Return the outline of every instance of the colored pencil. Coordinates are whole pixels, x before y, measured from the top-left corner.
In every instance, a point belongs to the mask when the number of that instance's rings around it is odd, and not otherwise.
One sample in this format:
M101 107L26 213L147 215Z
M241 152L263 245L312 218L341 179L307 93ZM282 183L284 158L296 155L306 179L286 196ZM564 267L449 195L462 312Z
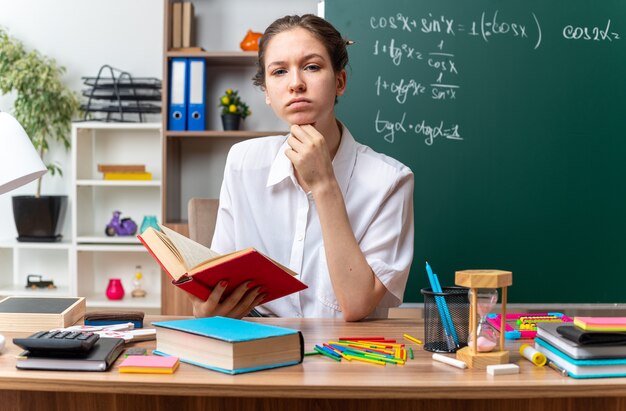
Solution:
M342 358L350 361L355 360L382 365L389 363L402 366L405 364L408 354L405 344L395 343L396 340L387 339L384 337L352 337L354 338L360 338L356 341L343 337L337 341L329 341L315 346L315 354L321 354L340 362ZM369 338L367 341L363 338ZM313 356L313 353L308 354Z
M339 358L329 354L316 346L314 349L320 354L324 356L340 362L341 361L341 357L339 357Z
M377 336L375 337L339 337L339 340L349 340L353 341L362 340L383 340L386 338L384 337Z
M360 361L377 364L385 366L387 364L383 361L375 360L373 359L350 355L349 357L350 357L355 360Z
M421 345L423 343L422 341L411 336L407 334L403 334L403 337L411 341Z

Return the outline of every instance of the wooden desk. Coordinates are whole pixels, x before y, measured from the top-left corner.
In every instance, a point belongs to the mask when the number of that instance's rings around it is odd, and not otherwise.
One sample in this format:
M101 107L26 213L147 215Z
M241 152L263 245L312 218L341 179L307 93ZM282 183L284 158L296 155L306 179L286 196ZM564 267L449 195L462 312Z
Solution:
M626 408L626 379L577 380L561 376L549 368L537 368L512 351L512 360L521 366L521 374L491 377L483 370L460 370L431 360L429 353L413 345L416 357L404 366L383 366L353 362L336 362L320 356L307 356L301 365L234 376L226 375L185 364L173 375L121 374L114 369L108 372L58 372L20 371L15 368L15 355L21 350L10 342L15 335L6 332L7 345L0 359L0 410L42 410L47 409L63 411L82 410L186 410L191 409L214 410L345 410L349 411L390 410L396 411L415 410L562 410L606 411ZM352 323L323 319L260 319L266 323L300 329L303 333L307 351L314 345L342 335L380 335L401 340L404 332L420 337L423 333L422 324L405 319ZM154 347L154 341L140 343L148 348Z

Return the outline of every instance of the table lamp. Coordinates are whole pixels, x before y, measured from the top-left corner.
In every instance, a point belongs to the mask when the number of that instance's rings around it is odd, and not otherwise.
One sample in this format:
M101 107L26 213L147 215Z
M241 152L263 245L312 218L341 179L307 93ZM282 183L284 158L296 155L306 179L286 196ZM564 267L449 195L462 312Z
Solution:
M24 129L14 117L4 112L0 112L0 195L8 192L37 179L45 174L47 170ZM0 351L5 346L5 337L0 334Z
M0 195L6 193L35 180L45 174L47 170L24 129L14 117L5 112L0 112Z

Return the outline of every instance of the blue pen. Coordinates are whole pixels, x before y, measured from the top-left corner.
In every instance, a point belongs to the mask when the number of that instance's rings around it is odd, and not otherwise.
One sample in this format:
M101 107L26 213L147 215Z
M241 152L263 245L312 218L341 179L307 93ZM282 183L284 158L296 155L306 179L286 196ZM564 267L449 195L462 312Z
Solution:
M457 334L448 309L444 296L435 296L435 298L446 335L448 348L451 350L459 347L459 342ZM432 290L436 293L442 293L442 289L439 282L436 274L434 274L430 265L426 261L426 268Z
M443 309L447 320L448 326L454 340L456 347L459 347L459 341L457 333L453 322L446 302L444 297L440 297L442 301ZM439 291L437 291L441 293L443 292L438 279L438 275L434 274L436 285Z
M448 320L446 317L445 312L443 308L443 301L441 296L435 296L435 302L437 303L437 307L445 335L446 339L446 343L448 346L448 350L452 351L455 347L454 340L448 324ZM439 293L438 288L435 279L435 275L429 265L426 261L426 274L428 274L428 281L430 282L430 286L434 293Z

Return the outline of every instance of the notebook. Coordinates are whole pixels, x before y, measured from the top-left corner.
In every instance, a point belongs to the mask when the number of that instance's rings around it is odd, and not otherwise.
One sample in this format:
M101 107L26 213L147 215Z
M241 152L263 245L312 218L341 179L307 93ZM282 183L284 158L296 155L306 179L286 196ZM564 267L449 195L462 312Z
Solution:
M18 357L16 365L17 369L30 370L48 370L71 371L106 371L124 350L124 340L120 338L100 338L89 352L85 354L74 354L70 356L63 356L57 355L53 356L34 355L27 351L25 351Z
M621 358L626 358L626 345L606 346L588 346L580 345L563 337L558 333L557 328L564 325L561 323L542 323L537 325L537 336L574 359Z
M626 358L602 359L574 359L568 356L540 338L535 338L535 349L544 354L548 359L567 371L570 377L583 379L586 378L626 377Z

